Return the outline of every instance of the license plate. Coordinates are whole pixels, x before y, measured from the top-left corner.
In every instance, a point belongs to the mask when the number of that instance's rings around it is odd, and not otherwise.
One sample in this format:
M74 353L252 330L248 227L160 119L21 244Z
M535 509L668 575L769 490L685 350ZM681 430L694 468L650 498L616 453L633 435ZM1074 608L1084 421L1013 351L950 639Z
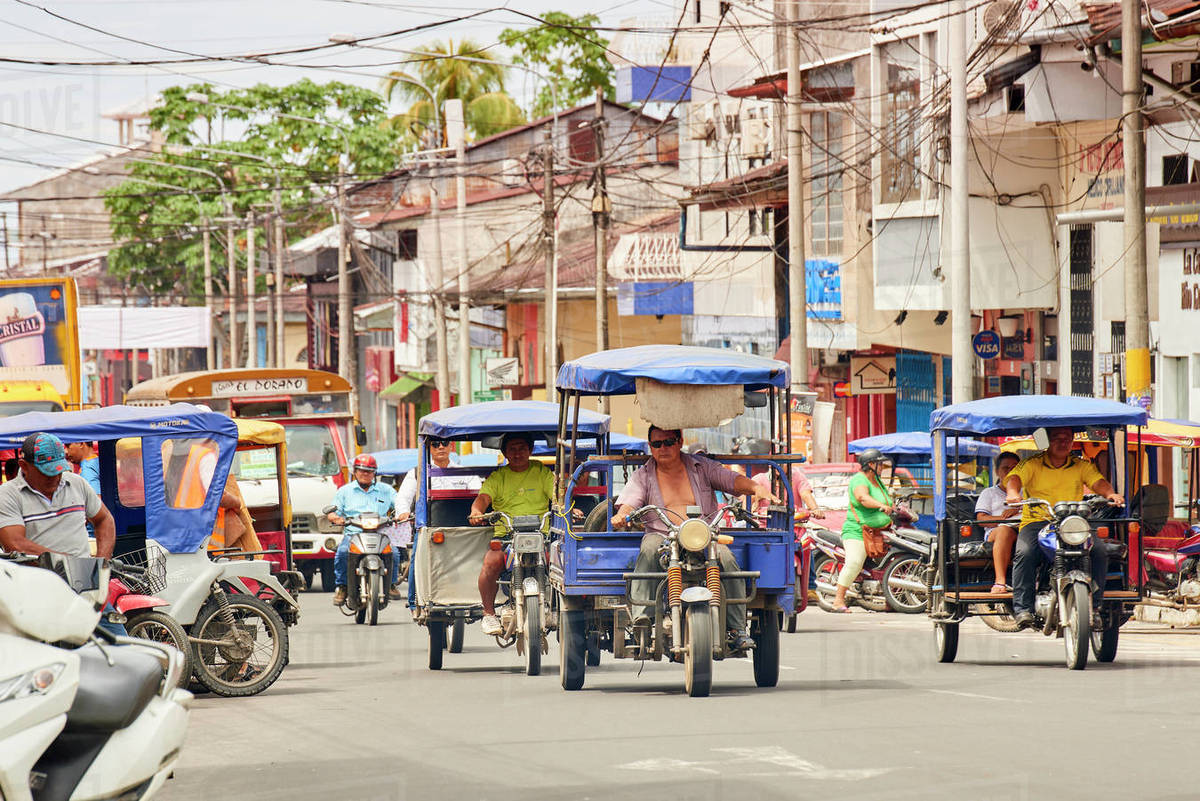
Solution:
M595 596L594 604L596 608L603 609L610 609L623 608L625 605L625 600L623 596L605 596Z
M514 537L514 550L518 553L536 553L543 550L543 539L541 534L516 534Z

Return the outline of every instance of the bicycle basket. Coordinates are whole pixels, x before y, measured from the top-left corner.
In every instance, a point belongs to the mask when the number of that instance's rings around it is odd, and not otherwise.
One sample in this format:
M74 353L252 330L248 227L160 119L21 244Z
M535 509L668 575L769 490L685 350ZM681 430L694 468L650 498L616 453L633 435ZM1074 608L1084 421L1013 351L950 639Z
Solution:
M128 587L135 594L153 595L161 592L167 588L166 567L166 554L160 547L150 547L129 552L119 558L126 564L144 570L144 573L121 573L119 577Z

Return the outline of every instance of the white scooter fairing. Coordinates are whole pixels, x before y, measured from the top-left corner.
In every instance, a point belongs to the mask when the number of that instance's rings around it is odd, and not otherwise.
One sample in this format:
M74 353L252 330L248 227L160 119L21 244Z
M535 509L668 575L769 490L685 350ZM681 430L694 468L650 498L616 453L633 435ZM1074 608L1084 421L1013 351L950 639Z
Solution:
M292 596L270 572L270 563L265 560L236 560L214 561L208 556L206 545L191 554L167 553L167 586L157 595L171 604L167 611L180 625L187 626L195 623L200 610L209 597L213 581L227 582L240 592L254 596L242 579L249 579L268 588L292 608L298 611L298 605Z

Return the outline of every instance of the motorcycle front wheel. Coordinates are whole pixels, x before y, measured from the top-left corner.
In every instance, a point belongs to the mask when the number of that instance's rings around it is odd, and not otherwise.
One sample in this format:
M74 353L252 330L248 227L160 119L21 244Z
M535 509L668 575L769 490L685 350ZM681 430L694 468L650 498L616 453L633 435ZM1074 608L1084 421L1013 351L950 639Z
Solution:
M214 596L206 602L191 629L190 639L193 646L193 671L198 681L216 694L228 697L256 695L273 684L286 666L289 648L287 629L277 612L266 602L251 596L231 594L223 606Z
M685 690L690 697L708 697L711 688L713 667L713 637L711 608L707 605L695 604L688 607L686 614L686 639L684 646Z
M1087 666L1091 636L1091 593L1081 581L1071 586L1064 610L1064 628L1063 637L1066 653L1066 663L1068 668L1074 670L1083 670Z
M890 562L884 572L882 582L882 590L888 608L895 612L910 614L920 613L926 610L927 593L923 590L917 590L910 587L894 586L892 581L923 584L923 566L916 556L903 556Z
M129 636L169 645L180 651L184 658L183 677L180 685L186 687L192 669L192 652L187 633L177 621L166 613L155 611L148 611L129 616L126 626Z
M367 584L367 591L366 612L365 616L367 625L373 626L377 625L379 609L380 598L382 594L382 576L377 572L371 572Z
M536 599L525 598L524 644L526 668L526 675L535 676L540 675L542 651L541 645L542 633L541 607Z

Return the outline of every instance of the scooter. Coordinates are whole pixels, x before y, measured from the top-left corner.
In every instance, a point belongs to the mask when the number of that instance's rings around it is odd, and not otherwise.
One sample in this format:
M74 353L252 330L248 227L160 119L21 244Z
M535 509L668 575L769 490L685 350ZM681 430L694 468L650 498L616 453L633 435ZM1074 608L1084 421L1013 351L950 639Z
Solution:
M1142 560L1143 582L1156 601L1181 609L1200 604L1200 525L1192 525L1184 538L1173 541L1169 547L1161 547L1162 537L1150 540L1158 547L1144 547ZM1191 505L1185 504L1176 508L1188 509Z
M927 554L930 536L908 525L917 518L904 507L898 505L893 515L893 525L882 532L889 547L884 555L875 559L867 559L859 575L848 589L846 598L871 611L924 611L923 596L918 609L906 608L916 606L916 600L908 600L907 605L903 603L891 604L904 600L898 597L890 602L885 590L885 574L894 561L911 560L911 568L924 570L918 558L921 553ZM839 575L845 563L845 549L840 535L807 522L802 542L813 549L812 569L815 579L818 604L824 611L832 611ZM896 581L905 575L902 571L895 576ZM924 593L924 585L920 583L920 591ZM918 592L914 585L911 591Z
M179 686L185 679L182 655L167 645L111 635L96 628L105 599L109 573L105 560L51 554L38 558L49 570L16 562L24 557L0 559L0 796L8 801L85 801L153 798L174 770L186 731L191 694Z
M390 538L380 529L391 521L374 513L364 513L346 517L344 528L351 536L348 555L347 572L356 579L348 582L346 603L341 607L344 614L354 617L356 624L377 625L379 611L388 605L391 566L394 556ZM336 510L336 506L327 506L322 512L327 515Z

